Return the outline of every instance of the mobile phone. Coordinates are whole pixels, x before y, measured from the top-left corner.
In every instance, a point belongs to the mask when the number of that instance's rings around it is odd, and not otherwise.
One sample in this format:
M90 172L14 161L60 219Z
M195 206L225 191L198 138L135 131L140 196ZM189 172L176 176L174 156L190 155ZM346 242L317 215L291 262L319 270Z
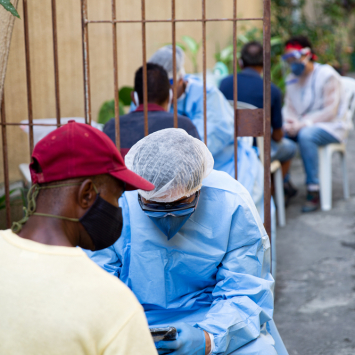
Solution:
M176 328L172 327L163 327L159 328L150 328L150 331L153 338L154 342L165 341L169 341L176 340L176 337L177 333Z

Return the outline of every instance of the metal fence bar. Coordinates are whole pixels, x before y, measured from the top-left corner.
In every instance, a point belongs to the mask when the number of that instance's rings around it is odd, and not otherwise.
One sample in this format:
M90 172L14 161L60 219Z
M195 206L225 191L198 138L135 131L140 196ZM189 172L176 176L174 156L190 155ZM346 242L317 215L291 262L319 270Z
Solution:
M28 121L30 125L29 130L29 145L30 155L32 155L34 145L33 134L33 124L32 126L33 121L32 98L31 80L30 59L29 37L28 22L28 15L27 0L23 0L23 11L24 31L25 49L26 71L27 96L28 116Z
M172 18L171 22L172 26L172 45L173 59L172 57L173 63L173 97L174 117L174 128L178 128L177 106L177 88L176 57L176 32L175 11L175 0L171 0L172 8Z
M270 41L271 37L270 20L271 15L270 0L264 0L263 43L263 61L264 65L263 70L263 86L264 94L263 98L264 130L264 225L267 233L268 233L271 243L271 212L270 208L271 192L271 178L270 169L271 159L270 155L271 133L270 123L271 121L271 70L270 72L271 64L271 46Z
M145 15L145 0L141 0L141 10L142 22L141 20L142 26L142 46L143 68L143 93L144 115L144 131L146 137L149 133L148 124L148 106L147 77L146 55L146 36Z
M54 63L55 85L56 108L57 127L59 127L61 122L60 119L61 118L60 111L60 98L59 77L59 69L58 54L57 33L57 25L56 4L56 0L52 0L51 2L52 8L52 20L53 42L53 47Z
M204 124L204 142L207 146L207 107L206 86L206 20L206 7L205 0L202 0L202 34L203 56L203 92Z
M143 19L145 20L117 20L114 22L119 23L142 23L140 22L149 23L158 23L183 22L202 22L202 20L200 19L177 19L155 20L147 20ZM254 18L221 18L205 19L206 22L215 22L228 21L232 22L237 21L261 21L264 19L261 17L256 17ZM112 23L112 21L108 20L87 20L86 23Z
M120 150L120 129L119 106L119 101L118 78L118 70L117 47L117 23L113 22L116 20L116 0L111 0L112 6L112 33L113 55L113 63L114 69L113 67L114 75L114 91L115 113L115 141L117 149Z
M3 159L4 181L5 194L6 214L6 224L7 228L11 228L11 212L10 199L9 176L8 155L7 134L6 130L6 126L5 103L5 99L4 90L3 92L1 110L2 135L2 145Z
M40 123L11 123L5 122L7 123L1 123L0 121L0 127L1 125L12 126L27 126L31 127L36 126L53 126L57 127L57 123L52 123L54 124L48 123L50 124ZM61 127L64 124L60 124Z
M238 138L237 131L238 127L237 116L237 103L238 99L237 82L237 19L236 21L237 14L237 0L233 0L233 17L235 21L233 21L233 91L234 119L234 128L235 132L234 137L234 155L235 175L235 179L239 178L238 177L238 163L237 165L238 157Z
M85 122L91 124L91 105L90 82L90 77L89 54L89 47L88 28L86 20L88 16L87 13L87 0L81 0L81 6L82 28L82 37L83 59L83 66L84 88L84 100L85 118Z

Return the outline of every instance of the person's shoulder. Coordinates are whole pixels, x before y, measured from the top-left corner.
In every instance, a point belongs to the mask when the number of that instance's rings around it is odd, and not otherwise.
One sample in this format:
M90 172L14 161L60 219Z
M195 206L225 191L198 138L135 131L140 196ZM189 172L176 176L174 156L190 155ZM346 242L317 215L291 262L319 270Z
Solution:
M220 88L225 85L228 85L233 84L233 75L229 75L227 76L221 80L220 84ZM239 72L238 75L239 77Z
M105 133L105 130L114 128L115 126L115 116L105 123L103 130ZM125 121L130 119L131 116L132 118L132 112L120 116L120 123L124 122Z
M182 115L178 115L178 120L179 126L180 128L180 124L181 124L187 127L191 128L195 128L195 126L192 122L188 117ZM173 113L172 116L173 118Z
M244 195L242 194L250 195L246 189L242 184L232 177L227 173L222 171L213 170L207 178L203 180L203 187L211 189L217 189L222 191L229 192L236 195Z
M315 63L315 67L314 70L318 71L321 75L318 76L325 78L328 78L332 76L338 78L339 80L341 76L340 75L333 67L328 64L323 64Z
M136 308L139 304L136 298L132 292L124 283L114 276L105 271L96 264L85 254L81 263L81 270L77 269L78 277L84 278L86 282L81 287L82 291L85 292L85 297L95 304L95 302L102 302L103 294L107 306L111 305L116 307L119 303L119 308L132 307Z

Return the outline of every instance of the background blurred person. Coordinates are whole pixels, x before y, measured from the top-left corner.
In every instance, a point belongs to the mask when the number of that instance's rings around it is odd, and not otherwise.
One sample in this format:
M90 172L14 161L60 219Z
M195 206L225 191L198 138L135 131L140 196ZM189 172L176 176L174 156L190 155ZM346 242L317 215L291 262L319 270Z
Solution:
M244 102L255 106L259 108L263 108L263 81L262 77L263 69L263 46L258 42L255 41L245 44L242 49L239 64L242 70L237 76L237 85L238 101ZM291 160L294 156L296 152L296 144L291 140L283 137L283 133L282 126L283 124L281 111L282 107L282 92L273 84L271 84L271 126L272 130L271 143L271 161L278 160L281 162L283 173L285 177L284 187L286 200L292 197L298 192L289 181L288 171L290 166ZM233 74L222 80L220 86L220 90L228 100L234 100L234 91Z
M157 64L151 63L147 63L147 81L148 103L148 132L152 133L162 129L174 127L174 115L170 112L170 108L172 99L172 93L168 76L164 68ZM143 67L141 67L135 72L134 87L134 92L132 92L132 100L137 108L134 111L126 115L120 116L120 137L121 151L123 155L137 142L144 137L144 116L143 93ZM178 127L184 129L187 133L196 138L200 138L196 128L189 118L178 115ZM107 134L114 143L115 141L115 118L113 118L105 124L103 132Z
M351 126L347 120L343 89L340 75L330 66L326 64L323 65L315 62L316 58L309 40L303 36L291 37L286 43L283 60L287 62L291 71L286 80L286 95L283 109L284 129L288 136L298 143L306 175L307 199L302 209L303 212L310 212L316 210L319 206L319 186L318 147L333 143L338 143L344 141Z
M28 195L28 207L25 218L13 225L13 230L0 231L0 315L0 354L57 355L63 354L90 355L120 355L157 354L155 349L142 308L130 290L120 281L103 271L90 261L80 247L92 250L102 250L114 244L122 234L122 211L117 202L125 189L151 190L155 186L126 168L122 158L114 145L106 135L91 126L72 121L52 132L37 143L33 151L30 168L33 185Z

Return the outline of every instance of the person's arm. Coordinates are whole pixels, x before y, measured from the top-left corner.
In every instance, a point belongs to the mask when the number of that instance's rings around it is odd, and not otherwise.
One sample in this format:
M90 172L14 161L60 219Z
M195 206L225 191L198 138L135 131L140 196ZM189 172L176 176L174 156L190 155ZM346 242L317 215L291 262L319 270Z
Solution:
M241 347L259 336L261 325L273 318L273 293L274 281L270 273L270 243L259 216L249 194L243 189L239 205L234 212L231 226L228 250L219 267L216 276L216 285L213 291L214 300L211 307L204 320L196 325L209 333L213 334L215 346L213 354L228 353Z
M341 83L339 79L332 75L325 84L323 88L323 105L322 109L305 114L302 118L302 122L306 122L306 125L311 125L318 122L327 122L331 121L336 117L338 113L338 109L341 101Z
M282 128L277 128L279 129L274 129L272 133L272 139L276 142L280 142L282 140L283 136L283 132Z
M148 355L157 355L157 351L148 327L147 321L143 311L140 307L120 330L106 347L103 353L105 355L137 355L141 354Z
M272 138L275 142L279 142L283 138L283 134L282 125L283 125L282 118L282 96L280 90L274 86L272 86L272 95L271 116L271 126L273 131L272 132Z
M220 91L216 88L210 88L207 94L207 145L212 154L215 155L221 151L234 140L234 116L232 107ZM190 106L194 106L188 115L197 129L202 141L204 141L204 123L203 96L199 90L198 94L196 87L193 93L190 94L196 94L196 102Z
M292 91L288 88L286 88L285 101L282 110L283 123L286 124L290 122L298 121L299 119L297 112L294 107L291 98L290 100L290 95L292 95L292 92L289 91Z

